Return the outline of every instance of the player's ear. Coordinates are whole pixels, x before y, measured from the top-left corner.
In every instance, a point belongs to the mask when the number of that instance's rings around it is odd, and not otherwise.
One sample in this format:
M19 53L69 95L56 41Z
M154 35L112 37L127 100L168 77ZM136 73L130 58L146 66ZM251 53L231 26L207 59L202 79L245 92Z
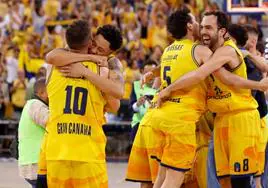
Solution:
M191 23L187 23L187 29L189 30L193 30L193 24Z

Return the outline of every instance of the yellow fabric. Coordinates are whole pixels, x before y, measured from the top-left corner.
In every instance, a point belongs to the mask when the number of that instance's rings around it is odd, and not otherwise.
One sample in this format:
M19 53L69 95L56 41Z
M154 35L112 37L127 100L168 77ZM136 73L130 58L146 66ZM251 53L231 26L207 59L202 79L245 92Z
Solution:
M152 41L152 47L154 47L158 45L161 46L162 49L166 48L168 45L168 38L167 31L166 27L161 28L157 26L154 26L152 29L151 33Z
M26 89L23 84L19 80L15 80L13 84L13 88L15 86L17 86L17 88L13 93L11 98L12 102L12 104L16 106L17 107L21 107L21 109L24 105L26 101L25 102L26 94ZM25 82L26 84L26 81Z
M191 169L193 164L194 159L196 150L196 141L195 130L196 126L194 122L182 121L174 119L167 120L163 120L163 118L157 118L157 115L151 117L151 123L153 126L153 134L155 147L154 152L157 159L161 161L161 164L167 167L175 169L181 171L187 171Z
M135 81L137 73L138 72L134 70L128 67L127 67L124 72L124 77L125 83L124 87L125 89L123 99L129 99L131 94L133 81Z
M145 181L150 182L154 182L157 176L158 168L158 162L150 157L153 155L154 143L153 145L152 134L152 129L150 123L150 114L152 113L152 109L151 109L147 111L147 112L140 123L131 151L128 163L128 166L126 178L128 180L144 182Z
M46 150L47 134L48 133L46 133L43 138L43 141L41 146L39 158L38 165L38 175L46 175L47 173L47 169L46 154L45 150Z
M47 177L48 187L55 188L74 188L72 187L79 188L108 188L108 178L107 174L106 165L105 163L91 163L72 161L48 161L47 164L48 170Z
M261 123L260 140L258 146L257 144L258 148L259 168L259 172L255 175L259 175L263 174L265 165L265 151L268 139L268 128L266 124L266 117L265 117L261 119Z
M58 13L58 11L60 7L60 2L57 0L47 0L45 4L44 9L46 16L47 16L52 19L55 19Z
M103 113L105 101L100 91L90 82L84 79L76 79L63 77L57 68L53 68L47 88L50 110L50 115L47 127L48 133L46 155L47 160L68 160L88 162L105 162L105 152L106 138L102 129L102 125L104 124ZM94 62L84 62L83 64L95 73L99 73L99 68Z
M161 86L162 88L174 82L179 78L185 74L198 68L198 65L196 61L193 56L193 52L196 44L190 40L184 39L186 40L180 40L173 42L170 46L166 48L161 58ZM179 99L178 106L177 104L178 111L197 111L201 113L204 113L206 109L206 86L204 82L201 83L192 87L172 93L171 96L172 99ZM200 116L200 115L196 117L195 122L197 122Z
M259 169L258 163L258 147L260 135L260 123L259 114L257 110L251 110L249 111L231 112L227 114L221 115L217 115L215 119L214 125L214 133L215 155L216 166L217 176L234 175L243 175L257 173Z
M258 105L254 98L252 97L251 92L249 89L239 89L229 86L225 85L222 83L216 78L211 76L209 79L208 94L208 98L207 102L209 110L213 112L219 113L223 113L231 111L251 109L256 109ZM229 40L224 43L224 46L230 46L235 49L241 61L241 63L236 69L232 70L231 70L233 74L235 74L243 78L247 79L246 65L244 61L243 56L241 52L237 47L232 40Z

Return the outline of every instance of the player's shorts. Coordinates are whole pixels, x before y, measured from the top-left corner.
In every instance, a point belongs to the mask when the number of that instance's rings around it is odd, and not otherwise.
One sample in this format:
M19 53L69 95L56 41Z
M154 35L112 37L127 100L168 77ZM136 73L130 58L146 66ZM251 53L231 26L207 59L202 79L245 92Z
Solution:
M55 188L73 188L71 187L80 188L108 188L108 178L107 174L106 165L105 163L92 163L73 161L47 161L47 173L48 187Z
M157 176L158 171L158 167L159 165L157 161L151 158L152 152L153 147L154 149L154 145L152 142L152 129L150 125L150 111L148 111L145 115L138 128L131 151L128 163L128 166L126 178L127 181L142 182L154 182Z
M38 175L46 175L47 173L46 155L45 148L46 148L46 144L47 134L45 134L43 138L43 141L41 146L39 158L38 165Z
M229 175L234 176L244 176L253 175L257 173L259 169L258 162L258 155L257 146L259 142L260 132L260 121L259 114L257 110L250 110L248 111L231 112L224 114L217 114L214 124L214 132L215 160L217 176L220 177Z
M258 145L258 151L259 167L259 172L255 175L258 176L262 175L264 171L265 161L265 152L268 139L268 128L266 124L266 117L265 117L261 119L261 123L260 138L260 143Z
M171 102L165 102L166 106L162 106L160 109L156 109L153 113L151 120L153 131L153 141L155 145L155 150L154 148L155 155L154 157L159 161L162 166L178 171L184 172L190 170L195 156L196 148L196 136L195 132L196 128L196 123L200 116L196 112L192 112L188 110L181 111L177 108L172 108L173 104L176 105L176 103L170 104L166 104Z

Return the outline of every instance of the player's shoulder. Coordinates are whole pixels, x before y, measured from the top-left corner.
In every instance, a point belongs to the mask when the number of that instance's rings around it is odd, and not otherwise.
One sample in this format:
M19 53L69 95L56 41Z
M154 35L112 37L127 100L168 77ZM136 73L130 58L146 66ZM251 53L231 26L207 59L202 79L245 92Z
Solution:
M195 44L197 45L193 48L193 55L196 60L200 66L205 60L206 60L213 54L211 50L207 47L203 45L199 44Z
M235 55L237 54L236 49L229 45L225 45L227 46L222 46L217 49L216 52L221 54L222 55L230 56Z

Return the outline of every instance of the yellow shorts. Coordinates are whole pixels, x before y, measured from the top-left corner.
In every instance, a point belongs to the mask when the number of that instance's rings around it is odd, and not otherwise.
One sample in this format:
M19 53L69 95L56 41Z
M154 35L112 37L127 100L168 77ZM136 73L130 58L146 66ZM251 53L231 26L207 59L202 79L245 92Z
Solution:
M235 176L238 175L250 175L255 174L259 171L258 160L258 155L257 146L259 141L260 131L260 121L259 114L257 110L253 110L249 111L233 112L225 114L217 114L215 119L214 134L215 157L216 169L218 177L229 175Z
M47 175L48 187L55 188L74 188L72 187L79 188L108 188L108 178L106 168L106 164L104 163L92 163L73 161L47 161Z
M138 128L138 129L131 151L128 163L128 166L126 178L127 181L142 182L154 182L157 176L158 168L159 165L157 161L151 158L152 152L152 148L153 150L154 146L152 142L152 130L151 126L146 125L147 120L150 120L150 112L146 113Z
M43 140L40 151L39 159L38 164L38 175L46 175L47 173L46 155L45 148L46 148L46 144L47 134L45 134Z
M175 170L184 172L190 170L195 156L196 146L196 135L195 133L196 125L194 120L190 121L191 120L187 121L183 118L187 117L182 113L184 112L174 114L174 112L170 113L166 113L165 108L161 107L160 109L156 109L153 114L151 120L153 131L153 141L155 145L154 153L156 158L160 161L162 166Z
M268 128L266 124L266 117L265 117L261 119L261 124L260 139L260 143L258 145L258 155L259 167L259 171L256 175L256 176L260 176L262 173L263 175L265 163L265 151L268 139Z

